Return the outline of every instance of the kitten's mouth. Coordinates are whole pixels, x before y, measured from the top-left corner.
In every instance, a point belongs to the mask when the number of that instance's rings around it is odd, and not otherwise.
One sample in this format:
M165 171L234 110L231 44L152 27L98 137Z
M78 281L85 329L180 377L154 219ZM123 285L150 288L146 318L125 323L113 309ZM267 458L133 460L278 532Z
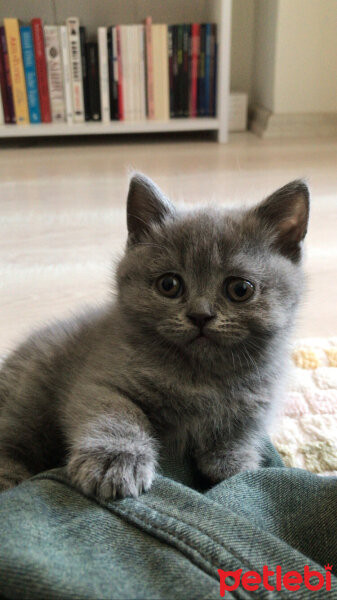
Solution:
M189 343L190 344L194 343L201 344L205 343L210 342L212 341L210 337L206 334L203 332L199 332L199 334L192 339Z

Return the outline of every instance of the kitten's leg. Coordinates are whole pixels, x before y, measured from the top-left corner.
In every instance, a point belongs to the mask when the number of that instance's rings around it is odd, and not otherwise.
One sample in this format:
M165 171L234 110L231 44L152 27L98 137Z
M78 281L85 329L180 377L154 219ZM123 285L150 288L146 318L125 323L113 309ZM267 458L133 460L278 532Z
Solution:
M118 497L137 496L150 488L155 474L156 458L156 449L149 422L143 411L130 400L105 386L97 385L86 385L75 391L68 404L65 423L71 448L67 468L68 474L73 483L81 488L84 493L97 495L105 499Z
M255 470L259 467L261 458L259 444L254 440L248 438L230 442L222 446L221 444L211 450L197 451L196 458L197 465L202 474L206 476L213 484L228 478L238 473L248 470Z
M30 478L33 475L29 471L24 464L12 458L7 457L5 454L0 454L0 492L14 487L26 479Z

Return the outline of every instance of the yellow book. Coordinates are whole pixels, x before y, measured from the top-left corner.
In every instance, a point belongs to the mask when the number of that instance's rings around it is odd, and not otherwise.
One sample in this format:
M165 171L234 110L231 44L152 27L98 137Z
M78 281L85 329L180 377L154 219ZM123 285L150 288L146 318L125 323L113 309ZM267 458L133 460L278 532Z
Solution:
M18 19L14 18L4 18L4 24L7 44L11 78L16 121L17 124L29 124L29 117L27 96L21 46L20 33Z

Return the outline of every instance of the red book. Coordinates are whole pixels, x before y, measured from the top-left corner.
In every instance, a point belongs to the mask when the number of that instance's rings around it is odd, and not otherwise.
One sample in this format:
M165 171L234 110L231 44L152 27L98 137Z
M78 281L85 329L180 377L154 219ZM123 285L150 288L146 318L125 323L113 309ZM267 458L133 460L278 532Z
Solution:
M42 122L47 123L52 122L49 94L47 74L47 70L42 22L40 18L34 18L31 22L35 56L37 78Z
M0 83L3 108L5 123L7 124L16 123L12 90L12 86L6 40L5 31L4 27L0 27Z
M118 110L119 120L124 120L124 111L123 88L123 78L122 59L121 36L120 26L118 25L116 26L117 40L117 54L118 76Z
M191 76L190 83L191 87L190 92L190 102L189 113L191 117L197 117L197 90L198 68L198 61L200 45L200 25L194 22L191 27Z

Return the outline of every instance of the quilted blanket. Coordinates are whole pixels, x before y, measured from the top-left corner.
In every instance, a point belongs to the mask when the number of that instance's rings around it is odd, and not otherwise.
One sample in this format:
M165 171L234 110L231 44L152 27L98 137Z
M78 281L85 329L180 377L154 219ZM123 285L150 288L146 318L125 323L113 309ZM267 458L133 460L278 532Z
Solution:
M337 337L327 339L321 338L300 340L295 343L292 354L293 368L290 380L289 392L286 401L283 414L272 436L273 443L282 457L287 466L302 468L321 475L337 475Z

